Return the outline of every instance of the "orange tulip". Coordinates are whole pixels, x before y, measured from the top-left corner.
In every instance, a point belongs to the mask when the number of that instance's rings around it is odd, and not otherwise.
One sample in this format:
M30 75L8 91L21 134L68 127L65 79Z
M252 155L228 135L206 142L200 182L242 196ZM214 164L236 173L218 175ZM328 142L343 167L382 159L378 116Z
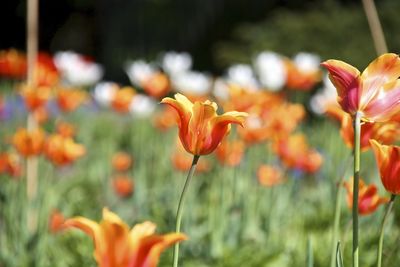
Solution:
M34 120L40 125L46 123L49 119L50 115L48 110L46 106L43 106L39 107L32 112Z
M83 156L86 151L83 145L77 144L70 138L65 137L59 134L54 134L47 138L44 149L44 152L46 156L52 163L56 165L61 166L67 165L72 163L78 158Z
M270 137L275 139L284 138L291 134L295 130L298 125L304 118L306 113L303 105L299 104L294 104L287 102L285 102L269 111L267 115L268 126L268 130L270 133Z
M52 57L48 54L41 51L38 55L36 64L35 75L34 73L35 84L38 86L45 86L52 87L56 85L59 81L59 74Z
M360 147L362 151L368 150L371 146L369 142L370 139L375 139L381 143L386 144L390 144L394 142L399 137L400 133L399 123L390 121L383 123L375 122L377 123L368 122L364 122L361 126L361 132ZM340 132L343 139L345 143L348 147L353 148L354 140L354 132L352 120L349 114L345 114L342 119L342 126Z
M336 88L338 93L338 101L344 111L354 116L356 112L361 112L363 120L372 121L387 121L392 116L400 111L400 80L397 79L400 75L400 59L398 55L390 53L382 55L369 64L362 74L354 67L344 62L336 60L331 60L325 61L322 65L328 69L330 79Z
M49 99L50 99L52 93L52 89L51 88L46 86L34 87L28 87L27 85L23 85L21 88L21 96L22 96L29 111L34 111L39 108L44 107Z
M59 210L55 209L51 212L49 220L49 229L51 233L56 233L64 229L65 216L64 218L64 216Z
M317 70L315 71L308 71L308 72L300 70L291 60L286 60L285 62L287 74L286 86L291 89L294 89L304 91L308 91L313 88L314 85L318 83L321 79L321 72Z
M271 136L271 132L269 130L268 126L268 122L267 120L262 118L259 114L252 113L251 112L247 118L246 116L244 127L238 129L238 132L241 138L248 144L254 144L262 142L266 140Z
M175 99L169 98L165 98L160 102L172 106L177 111L177 119L179 130L179 137L186 151L194 155L204 155L212 153L220 143L223 138L227 135L230 129L230 124L233 123L243 125L247 113L233 111L224 113L223 115L217 115L217 104L208 100L204 102L198 102L193 103L184 96L180 94L175 94Z
M169 92L170 88L170 83L168 78L165 74L158 72L153 74L150 77L144 81L142 85L141 85L146 93L151 96L155 98L159 98L164 96Z
M360 177L359 184L359 188L358 209L358 213L362 215L367 215L373 213L377 209L379 205L389 202L389 198L385 197L380 197L377 192L377 188L375 184L366 185ZM347 199L348 207L352 210L353 200L353 179L349 182L344 182L344 186L347 192Z
M119 152L115 154L114 154L112 158L112 165L114 170L121 172L126 171L132 166L132 162L133 162L132 158L128 153L124 152Z
M131 178L123 175L121 175L114 177L112 180L113 187L116 194L123 198L128 197L131 195L132 195L134 188L134 184Z
M153 122L154 126L160 130L163 131L167 130L176 124L176 113L175 109L169 106L166 106L160 113L156 114L156 115Z
M216 150L216 154L217 158L221 164L226 165L232 167L239 165L242 160L245 150L245 144L241 141L240 140L230 141L224 140L221 144Z
M0 153L0 174L5 173L9 174L11 176L16 177L20 176L22 171L22 167L20 163L20 160L17 154L11 153Z
M382 183L387 191L391 193L396 195L400 194L400 147L391 145L390 146L384 145L379 144L376 140L370 140L371 146L374 152L376 161L378 166Z
M155 234L156 225L148 221L135 225L130 231L128 226L115 214L105 208L103 210L103 219L99 224L93 221L83 217L77 217L70 219L65 222L65 227L74 227L83 231L92 238L95 244L95 248L94 257L99 267L155 267L158 265L160 254L168 247L187 238L184 234L174 233L163 235L159 235Z
M302 134L295 134L286 138L276 141L274 148L277 154L283 163L286 167L291 168L299 169L307 173L313 173L319 170L323 162L322 156L316 151L309 148L308 144L304 135Z
M267 187L274 187L272 186L278 185L284 182L283 174L281 170L274 166L267 165L263 164L264 165L259 166L257 173L258 180L261 185Z
M62 111L66 112L70 112L75 110L86 98L86 94L84 91L77 89L58 89L56 95L57 93L56 99L58 106Z
M30 131L21 127L14 135L12 139L12 143L20 155L27 157L38 155L42 152L43 147L45 139L45 133L42 129L37 129Z
M133 98L135 94L135 90L131 87L124 87L116 91L111 102L111 104L115 111L122 113L124 113L129 112L131 103Z
M27 64L26 60L25 55L21 53L14 49L10 49L8 50L0 51L0 76L4 76L10 78L18 79L22 79L26 77Z
M56 132L62 136L67 138L71 138L75 136L76 132L76 130L75 126L69 123L61 121L62 122L58 122L56 126Z

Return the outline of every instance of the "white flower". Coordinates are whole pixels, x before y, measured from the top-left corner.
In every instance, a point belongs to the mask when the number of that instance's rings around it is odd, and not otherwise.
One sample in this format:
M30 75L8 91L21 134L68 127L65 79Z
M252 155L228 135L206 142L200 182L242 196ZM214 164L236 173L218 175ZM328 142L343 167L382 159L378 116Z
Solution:
M320 63L321 61L319 56L315 54L301 52L297 54L296 54L293 60L295 65L301 71L306 73L315 72L319 70Z
M178 74L171 77L172 81L173 88L178 92L185 94L204 95L208 94L211 88L211 80L209 76L200 72L191 71L187 71Z
M155 111L156 107L156 102L150 97L146 95L142 94L136 94L133 98L131 103L130 106L130 112L135 116L143 118L144 117L149 117Z
M129 62L126 66L125 70L132 84L140 86L150 78L156 71L155 67L150 64L149 64L142 60L138 60L130 62Z
M277 91L283 88L286 82L287 75L285 66L283 58L279 54L271 52L263 52L258 54L254 61L254 67L257 74L259 78L261 84L268 90L273 91Z
M214 81L213 88L213 94L217 99L222 100L228 100L230 96L229 90L229 86L227 82L223 79L222 78L218 78Z
M109 106L115 94L118 90L119 86L115 83L111 82L101 82L96 85L94 89L93 96L96 102L103 106Z
M185 52L181 53L177 53L177 52L172 51L164 54L162 61L162 66L164 71L170 75L175 75L189 70L192 66L192 60L191 55Z
M337 101L337 97L338 97L336 89L328 77L328 75L326 75L323 80L323 88L318 91L310 100L310 107L312 111L316 114L320 115L326 112L326 109L328 106L337 104L338 105Z
M227 73L227 79L231 82L250 90L257 90L259 86L254 74L250 66L248 65L242 64L238 64L232 66L228 68Z
M102 77L104 72L102 66L87 59L83 56L77 53L70 51L65 51L63 52L57 52L54 57L54 61L57 68L60 72L63 80L67 85L74 86L89 86L94 84L98 82Z

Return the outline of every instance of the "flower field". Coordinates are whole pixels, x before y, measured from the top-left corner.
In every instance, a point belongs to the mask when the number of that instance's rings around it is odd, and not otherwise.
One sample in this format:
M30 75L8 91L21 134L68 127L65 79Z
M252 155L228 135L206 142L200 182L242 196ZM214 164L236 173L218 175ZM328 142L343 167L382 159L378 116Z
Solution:
M1 265L9 266L95 266L93 255L94 246L90 238L68 227L68 217L81 216L100 222L103 206L117 214L129 225L149 220L157 225L158 233L169 233L175 230L175 212L192 156L180 145L175 119L180 118L156 97L150 98L146 93L152 86L142 87L143 93L130 87L120 87L111 83L89 86L85 89L60 89L58 84L37 89L39 96L20 86L20 82L5 79L2 83L2 97L1 212ZM349 133L347 118L334 103L326 106L331 117L316 115L310 112L310 103L330 100L319 92L312 97L309 91L288 89L286 81L278 92L248 89L231 80L229 75L219 80L226 87L213 87L193 95L190 99L212 99L227 111L236 110L247 113L242 126L233 127L220 144L201 156L187 195L182 222L182 232L189 238L181 243L181 265L190 266L302 266L312 259L315 266L326 266L336 251L336 243L333 239L335 215L340 214L338 236L345 261L351 260L351 211L346 203L346 197L351 205L352 186L339 186L344 180L351 184L352 168L352 139L346 137ZM371 150L361 154L363 165L361 177L375 186L366 190L360 187L360 234L362 257L360 263L363 267L375 262L379 227L387 200ZM395 217L391 216L389 222L390 234L386 235L385 266L396 266L399 229ZM26 179L32 159L37 160L37 190L34 197L28 201L29 184ZM397 128L393 127L381 134L376 130L361 132L387 143L397 139ZM40 133L23 131L28 117L40 118L40 108L45 108L43 119L37 120ZM160 266L169 266L172 260L172 248L161 255ZM65 99L72 99L70 108L62 100L64 94L72 94ZM309 88L317 87L319 80L311 80ZM362 141L363 152L369 148L368 142ZM185 93L172 85L165 92L172 90ZM164 74L168 86L173 78ZM228 97L216 96L224 92ZM37 100L43 94L45 101Z
M154 57L126 57L120 67L120 80L110 80L106 65L89 56L70 50L49 53L38 49L38 25L37 0L29 0L27 6L27 52L13 48L0 50L0 267L50 266L149 267L165 266L204 267L244 267L328 266L332 267L399 266L400 217L396 196L400 194L400 149L398 145L400 130L400 56L388 50L373 0L362 1L377 56L369 59L369 64L359 69L346 58L326 58L315 53L299 51L291 56L260 48L246 64L239 60L218 73L196 69L195 56L187 52L161 51Z

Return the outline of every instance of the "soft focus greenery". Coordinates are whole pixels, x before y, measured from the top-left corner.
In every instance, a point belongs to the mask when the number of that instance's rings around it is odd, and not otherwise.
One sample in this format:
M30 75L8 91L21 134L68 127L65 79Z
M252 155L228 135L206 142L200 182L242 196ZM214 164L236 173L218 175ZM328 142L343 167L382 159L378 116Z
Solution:
M247 23L237 27L233 34L232 40L221 42L216 46L215 58L217 63L223 67L236 62L251 63L253 57L261 51L268 50L291 56L301 51L316 53L323 59L334 58L343 60L363 69L376 55L368 25L361 3L353 4L344 4L337 1L322 1L306 8L293 10L283 9L274 10L264 21L257 23ZM389 51L396 52L400 51L400 37L397 33L399 22L397 12L400 8L400 1L375 1L387 41Z

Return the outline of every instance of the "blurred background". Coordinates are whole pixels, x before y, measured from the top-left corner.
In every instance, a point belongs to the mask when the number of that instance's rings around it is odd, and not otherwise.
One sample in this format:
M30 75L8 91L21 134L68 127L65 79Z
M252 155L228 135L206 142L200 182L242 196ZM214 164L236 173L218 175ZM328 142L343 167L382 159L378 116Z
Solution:
M365 66L375 54L366 19L363 12L361 1L353 0L253 0L249 1L237 0L146 0L117 0L113 1L101 0L40 0L40 49L46 51L73 50L93 57L106 67L105 78L122 82L128 80L121 67L127 58L141 58L153 60L164 50L188 51L193 56L195 69L211 71L217 74L232 63L249 63L256 52L270 50L290 56L300 51L307 51L319 54L323 58L343 58L357 66ZM25 46L25 0L3 0L0 12L0 22L2 26L2 36L0 40L0 50L12 47L24 50ZM394 33L399 26L397 13L400 7L400 1L392 0L381 0L376 3L386 36L389 48L392 52L398 52L400 47L400 35Z

